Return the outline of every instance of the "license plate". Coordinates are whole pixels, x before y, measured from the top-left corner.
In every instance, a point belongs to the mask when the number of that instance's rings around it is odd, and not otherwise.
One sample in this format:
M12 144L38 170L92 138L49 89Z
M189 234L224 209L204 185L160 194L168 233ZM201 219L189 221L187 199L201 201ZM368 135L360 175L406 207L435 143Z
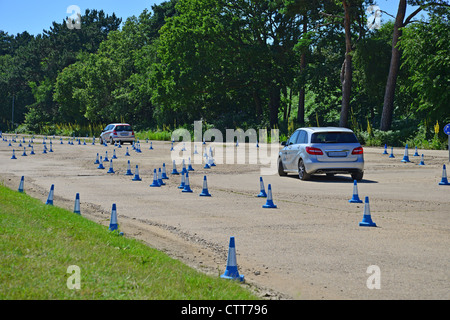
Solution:
M124 136L128 136L128 133L122 133L119 135Z
M340 152L336 151L334 152L328 152L328 156L331 157L345 157L347 156L347 152L343 151Z

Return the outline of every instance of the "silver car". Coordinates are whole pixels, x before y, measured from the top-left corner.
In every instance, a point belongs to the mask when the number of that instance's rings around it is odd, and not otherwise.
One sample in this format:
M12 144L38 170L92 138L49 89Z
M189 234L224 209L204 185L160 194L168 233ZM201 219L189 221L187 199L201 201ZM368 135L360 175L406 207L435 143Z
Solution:
M102 144L106 142L113 144L117 142L121 144L124 142L129 142L131 145L135 140L134 132L130 124L125 123L114 123L107 125L100 135L100 143Z
M278 162L278 172L281 177L290 173L297 173L301 180L308 180L314 174L326 174L331 177L335 174L351 174L352 180L362 180L364 172L364 160L363 149L357 138L352 130L346 128L334 127L322 127L320 128L311 127L307 128L299 128L292 134L288 140L282 143L283 147L279 153Z

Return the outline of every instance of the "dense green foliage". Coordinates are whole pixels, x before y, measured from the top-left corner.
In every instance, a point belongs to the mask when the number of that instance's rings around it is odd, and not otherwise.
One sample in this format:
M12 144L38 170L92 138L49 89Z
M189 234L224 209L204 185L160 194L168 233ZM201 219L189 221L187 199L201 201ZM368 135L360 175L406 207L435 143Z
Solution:
M81 29L68 29L64 22L37 36L24 33L12 36L0 30L0 130L13 130L11 105L14 109L14 130L62 134L56 124L69 124L86 128L116 121L128 121L138 130L171 130L178 127L192 129L193 121L201 119L206 127L225 128L279 128L284 136L299 125L342 125L354 129L366 144L392 141L398 145L407 142L425 146L433 138L435 148L442 148L446 137L441 131L435 136L434 127L437 120L441 127L450 121L449 106L449 46L450 34L448 1L399 0L400 4L416 6L428 15L426 21L414 21L414 15L403 18L400 40L394 44L401 52L399 72L395 74L395 94L392 124L379 131L391 68L391 61L396 23L385 14L380 28L368 29L366 8L376 2L371 0L317 1L293 0L169 0L144 11L137 17L129 17L120 28L121 20L100 12L87 10L82 19ZM92 134L91 129L72 134Z

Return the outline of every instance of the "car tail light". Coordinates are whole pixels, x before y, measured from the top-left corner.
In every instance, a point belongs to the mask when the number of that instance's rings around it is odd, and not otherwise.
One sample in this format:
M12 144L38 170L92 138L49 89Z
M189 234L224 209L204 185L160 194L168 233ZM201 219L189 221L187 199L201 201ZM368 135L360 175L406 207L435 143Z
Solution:
M362 147L358 147L354 149L353 148L352 154L355 155L359 154L363 154L363 149Z
M134 131L132 129L131 135L134 136Z
M115 135L116 137L117 133L114 129L113 134L114 135Z
M315 155L323 155L323 153L321 149L313 147L306 147L305 149L308 154Z

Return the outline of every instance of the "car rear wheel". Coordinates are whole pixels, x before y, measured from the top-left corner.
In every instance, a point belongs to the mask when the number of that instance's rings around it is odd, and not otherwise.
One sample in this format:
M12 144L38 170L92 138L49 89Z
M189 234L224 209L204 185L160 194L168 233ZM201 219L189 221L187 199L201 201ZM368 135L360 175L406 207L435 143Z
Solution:
M351 176L354 181L355 180L359 181L363 179L364 172L363 171L359 171L355 173L352 173Z
M285 176L288 174L284 171L282 161L280 157L278 159L278 172L279 176Z
M299 179L304 181L310 179L311 175L309 175L306 171L303 160L301 159L300 158L298 165L298 171Z

